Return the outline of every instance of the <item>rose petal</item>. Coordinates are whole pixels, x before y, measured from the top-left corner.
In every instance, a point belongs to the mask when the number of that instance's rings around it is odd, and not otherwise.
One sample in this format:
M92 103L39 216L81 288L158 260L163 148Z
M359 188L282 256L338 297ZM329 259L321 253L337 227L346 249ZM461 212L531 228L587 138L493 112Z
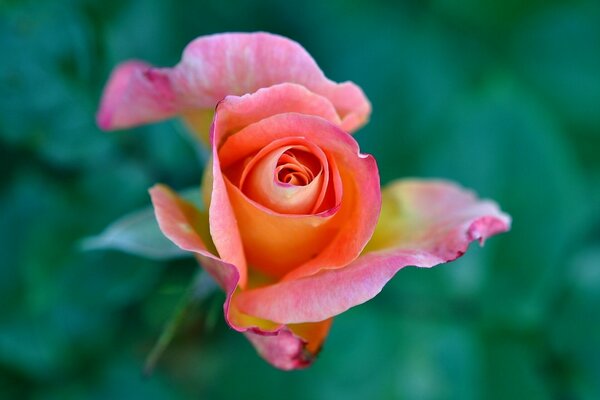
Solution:
M234 301L243 312L281 323L320 321L341 313L374 297L393 276L399 270L406 266L430 267L456 259L466 251L470 242L477 240L482 244L487 237L509 230L511 221L509 216L501 212L495 203L485 200L479 200L471 193L451 183L440 181L405 180L392 183L384 191L382 217L373 238L368 247L372 250L346 267L291 281L287 281L241 293Z
M208 236L206 216L191 204L184 200L164 185L155 185L150 191L157 220L163 233L180 248L195 253L200 263L225 291L227 296L224 305L224 312L227 323L234 329L245 333L261 355L274 366L284 369L302 368L308 366L314 358L326 337L332 320L315 323L305 323L296 325L284 326L246 315L240 312L231 301L236 293L240 277L239 269L234 265L223 261L217 256Z
M303 324L295 325L290 330L286 328L282 329L277 336L262 335L246 331L245 335L255 347L261 356L275 366L281 369L286 370L298 369L308 367L312 362L320 350L322 343L330 330L331 320L327 320L319 323Z
M284 83L260 89L254 93L242 96L228 96L217 106L218 116L218 124L217 137L213 138L216 147L220 148L224 141L231 135L251 124L274 115L294 112L301 114L321 117L336 125L340 125L340 120L331 102L324 97L311 92L304 87L296 84ZM224 168L234 162L238 154L234 151L227 151L222 161ZM227 155L232 155L233 159L227 158Z
M97 118L100 127L107 130L125 128L156 121L184 113L193 116L196 111L212 108L227 95L241 95L254 92L262 88L285 82L297 83L329 99L340 117L342 129L353 131L366 123L372 108L361 89L351 82L338 84L326 78L310 55L297 43L281 36L265 33L228 33L200 37L190 43L184 50L181 62L174 68L153 68L146 64L134 61L127 62L117 67L111 76L104 92ZM190 125L201 124L200 131L205 133L204 118L191 118Z
M141 61L132 60L121 64L113 70L104 91L97 117L97 124L101 129L106 130L126 128L143 123L155 122L172 116L178 111L179 107L177 96L173 89L169 76L162 71L153 68L148 64Z
M213 146L212 165L212 191L210 195L209 212L209 219L210 235L221 258L223 260L237 266L240 271L240 286L245 289L247 282L247 265L242 242L234 212L230 201L225 182L221 169L219 157L217 155L216 146Z

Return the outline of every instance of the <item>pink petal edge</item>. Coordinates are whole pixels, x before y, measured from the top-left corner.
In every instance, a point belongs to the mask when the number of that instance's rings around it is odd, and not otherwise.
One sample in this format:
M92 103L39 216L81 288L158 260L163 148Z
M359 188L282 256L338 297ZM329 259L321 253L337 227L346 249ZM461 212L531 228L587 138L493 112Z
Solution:
M168 75L144 62L135 60L131 60L121 64L114 69L103 92L99 110L96 117L98 126L104 130L124 129L144 123L156 122L174 116L179 110L177 96L174 91Z
M226 33L200 37L191 42L184 50L180 63L172 68L154 68L148 64L138 61L129 61L117 66L111 75L104 91L97 117L98 124L103 130L121 129L165 119L192 110L213 109L217 103L228 95L241 95L254 92L258 89L285 82L296 83L330 100L341 118L341 127L347 131L354 131L366 123L371 111L371 105L361 89L352 82L336 83L326 78L316 63L300 44L281 36L262 32L252 33Z
M422 214L414 224L428 224L427 209L431 206L430 212L437 217L440 224L431 224L417 237L408 237L393 247L365 254L345 268L324 271L318 274L243 292L235 300L237 306L243 312L280 323L313 322L320 321L339 314L376 296L390 279L401 269L407 266L430 267L451 261L463 255L472 241L477 240L482 244L489 237L508 230L511 222L510 217L500 211L494 202L477 199L470 193L449 182L408 180L395 183L391 188L397 190L405 208L417 207ZM455 208L451 210L445 209L446 204ZM441 215L446 215L445 220L441 221Z

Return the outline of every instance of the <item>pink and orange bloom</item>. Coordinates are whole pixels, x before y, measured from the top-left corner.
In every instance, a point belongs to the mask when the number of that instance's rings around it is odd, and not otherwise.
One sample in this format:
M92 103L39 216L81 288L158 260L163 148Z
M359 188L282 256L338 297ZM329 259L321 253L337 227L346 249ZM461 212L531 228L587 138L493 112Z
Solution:
M510 228L510 218L491 201L484 200L450 182L409 179L394 181L381 190L375 158L361 153L351 133L366 123L372 107L360 88L351 82L338 84L327 79L310 56L299 44L282 37L265 33L221 34L198 38L188 45L179 64L173 68L156 68L135 60L118 66L109 79L98 114L98 125L104 129L121 129L180 115L201 140L210 143L212 155L201 186L207 210L198 209L164 185L155 185L150 192L160 230L177 246L194 254L203 267L228 294L223 311L230 327L245 334L262 357L281 370L308 367L328 334L333 317L376 296L397 271L406 266L430 267L456 259L464 253L471 241L480 241Z

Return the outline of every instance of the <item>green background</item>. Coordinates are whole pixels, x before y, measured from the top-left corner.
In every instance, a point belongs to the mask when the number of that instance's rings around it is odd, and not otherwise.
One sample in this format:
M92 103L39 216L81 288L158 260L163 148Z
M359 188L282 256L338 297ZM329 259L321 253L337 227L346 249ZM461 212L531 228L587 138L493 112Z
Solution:
M356 1L178 1L164 0L52 1L0 1L0 399L178 399L189 398L338 399L600 399L600 1L502 0ZM81 252L80 239L95 234L122 215L148 205L147 188L159 180L181 190L199 182L202 167L178 120L116 133L103 133L95 127L94 116L103 84L113 66L128 58L142 58L162 67L176 64L185 45L196 36L215 32L258 30L280 33L301 42L332 80L352 80L362 87L374 105L371 122L356 135L363 150L377 157L383 182L406 176L451 178L498 202L514 219L512 232L491 239L482 250L475 246L459 261L430 270L402 269L378 297L337 317L319 360L308 370L289 372L275 370L258 357L245 338L226 327L221 312L222 294L214 294L193 310L150 378L141 376L144 360L197 266L189 259L158 263L115 251Z

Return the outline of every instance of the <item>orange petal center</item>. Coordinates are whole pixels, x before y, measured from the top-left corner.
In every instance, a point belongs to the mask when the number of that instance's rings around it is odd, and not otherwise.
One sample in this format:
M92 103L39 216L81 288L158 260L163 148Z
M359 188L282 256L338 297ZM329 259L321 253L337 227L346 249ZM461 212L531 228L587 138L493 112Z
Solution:
M233 182L238 181L238 188L251 200L277 213L301 215L314 214L335 206L331 200L333 196L327 196L328 191L336 190L330 184L330 168L327 156L320 148L300 138L288 139L283 140L277 140L271 143L238 165L230 175L238 175L240 180L232 179Z

